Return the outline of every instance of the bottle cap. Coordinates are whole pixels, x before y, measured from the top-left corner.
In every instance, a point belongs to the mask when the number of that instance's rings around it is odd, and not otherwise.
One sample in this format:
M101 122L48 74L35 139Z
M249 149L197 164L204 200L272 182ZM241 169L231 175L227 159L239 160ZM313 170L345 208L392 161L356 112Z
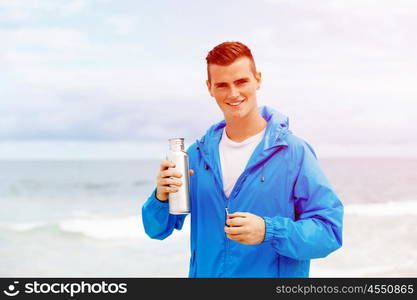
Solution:
M169 140L169 144L170 150L175 151L184 151L184 138L172 138L170 139Z

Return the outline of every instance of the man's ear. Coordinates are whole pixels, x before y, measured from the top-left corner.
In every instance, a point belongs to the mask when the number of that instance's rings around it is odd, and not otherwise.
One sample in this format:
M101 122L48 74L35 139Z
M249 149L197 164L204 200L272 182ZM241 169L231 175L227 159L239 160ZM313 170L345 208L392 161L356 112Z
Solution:
M255 78L257 82L257 90L259 90L261 85L262 80L262 76L261 72L257 72L255 76Z
M210 95L213 97L213 95L211 91L211 82L208 80L206 80L206 84Z

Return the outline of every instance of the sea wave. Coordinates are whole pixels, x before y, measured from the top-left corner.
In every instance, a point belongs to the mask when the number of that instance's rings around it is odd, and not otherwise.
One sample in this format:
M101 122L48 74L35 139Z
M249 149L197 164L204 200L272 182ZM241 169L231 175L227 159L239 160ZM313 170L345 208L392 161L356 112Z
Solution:
M81 211L73 214L72 218L56 222L32 222L0 225L0 227L19 233L37 232L41 231L57 234L76 234L95 239L103 240L126 239L149 239L144 231L140 216L133 216L114 218L92 215ZM400 202L372 203L364 204L353 204L344 206L346 215L381 217L390 216L417 216L417 201L402 201ZM182 238L189 235L189 218L187 218L182 230L175 233L178 238Z
M59 226L62 231L73 233L81 233L88 237L104 240L113 239L133 239L144 238L145 234L140 223L139 217L125 217L127 218L99 219L74 219L60 222Z
M19 233L31 233L40 231L45 232L67 234L79 234L90 238L102 240L127 239L149 239L144 231L140 216L128 216L130 217L112 218L95 217L91 218L77 218L64 220L60 222L43 222L21 223L5 225L1 225L0 227ZM188 235L190 227L184 224L184 228L175 235L180 238Z
M410 215L412 216L417 215L417 201L406 200L408 201L395 201L379 203L355 204L345 205L345 213L349 215L368 216L403 216Z
M65 190L66 191L80 191L78 192L101 191L106 192L109 190L120 190L132 187L134 188L146 186L154 183L154 180L134 180L124 183L116 181L100 182L85 181L83 182L50 182L31 180L23 180L9 183L0 183L1 193L3 196L12 195L18 195L30 193L42 193Z

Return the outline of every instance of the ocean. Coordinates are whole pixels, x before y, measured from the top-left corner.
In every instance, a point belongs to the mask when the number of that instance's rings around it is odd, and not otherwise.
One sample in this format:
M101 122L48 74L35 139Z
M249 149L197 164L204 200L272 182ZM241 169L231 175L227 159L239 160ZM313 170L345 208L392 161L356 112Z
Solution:
M189 251L189 217L185 222L183 230L175 232L164 241L151 240L144 232L141 219L141 206L152 191L159 166L159 160L80 160L76 161L66 160L0 161L0 276L5 277L186 277L188 273ZM343 247L325 258L312 260L310 277L388 277L417 276L417 162L417 158L362 158L358 157L342 158L320 158L320 163L345 206Z

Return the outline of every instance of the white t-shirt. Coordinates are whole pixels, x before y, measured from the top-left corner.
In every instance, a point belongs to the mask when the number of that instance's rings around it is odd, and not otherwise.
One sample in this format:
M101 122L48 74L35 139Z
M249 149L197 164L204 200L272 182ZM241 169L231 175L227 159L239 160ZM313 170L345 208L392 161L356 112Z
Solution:
M219 144L219 153L222 173L224 192L228 198L236 182L245 169L248 162L257 145L262 141L265 131L265 129L257 134L241 142L233 142L227 135L224 128L221 140Z

